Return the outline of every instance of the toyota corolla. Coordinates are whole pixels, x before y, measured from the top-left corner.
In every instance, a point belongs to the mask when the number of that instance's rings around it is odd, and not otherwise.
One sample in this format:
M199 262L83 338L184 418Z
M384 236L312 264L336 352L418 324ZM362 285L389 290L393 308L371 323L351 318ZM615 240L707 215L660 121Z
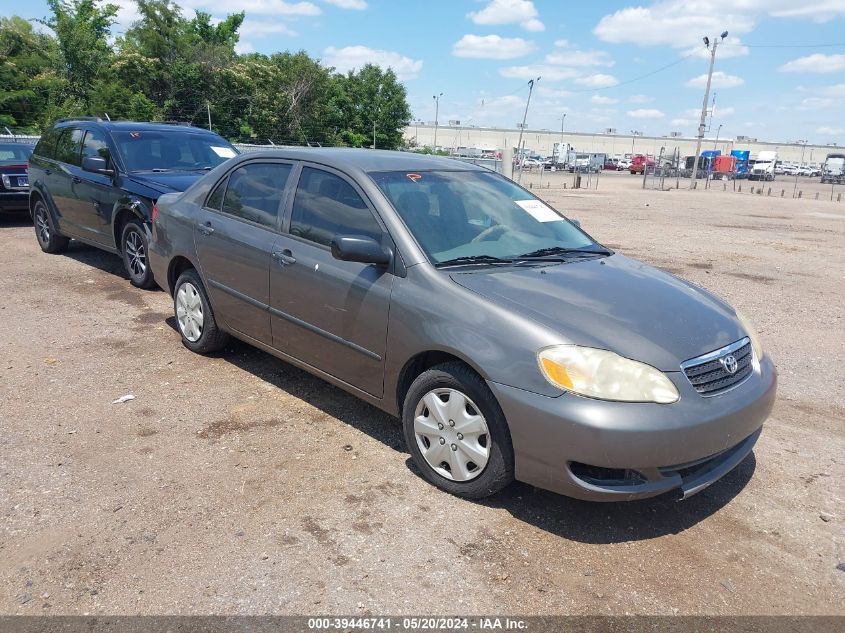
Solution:
M632 500L671 492L683 498L704 489L738 465L752 450L775 399L776 371L747 318L707 290L609 249L531 193L496 173L454 160L392 152L314 148L247 153L216 168L184 193L163 195L154 209L150 261L156 279L173 295L177 325L185 346L199 354L221 350L232 335L314 374L401 419L409 452L425 479L453 494L476 499L495 493L515 479L575 497L592 500Z

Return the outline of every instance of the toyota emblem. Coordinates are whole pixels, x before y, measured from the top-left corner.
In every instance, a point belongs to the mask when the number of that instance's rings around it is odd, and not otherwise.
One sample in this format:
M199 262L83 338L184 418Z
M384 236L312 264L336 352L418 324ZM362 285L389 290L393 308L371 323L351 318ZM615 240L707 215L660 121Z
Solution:
M738 363L735 357L731 354L730 354L720 359L720 362L726 371L731 375L736 373L738 369Z

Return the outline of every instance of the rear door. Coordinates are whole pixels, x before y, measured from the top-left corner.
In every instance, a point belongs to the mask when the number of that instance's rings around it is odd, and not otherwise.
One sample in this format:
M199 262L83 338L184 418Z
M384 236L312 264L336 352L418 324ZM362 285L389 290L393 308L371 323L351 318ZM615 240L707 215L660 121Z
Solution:
M267 345L272 345L269 311L269 274L271 255L279 235L280 213L285 196L286 186L293 168L292 162L272 161L258 161L243 164L231 172L218 183L199 212L194 230L196 249L216 317L234 330Z
M84 131L73 126L62 129L57 141L54 154L55 158L55 166L45 180L48 189L60 219L61 232L90 239L89 232L82 228L82 218L75 200L74 185L74 179L79 179L80 164L81 160L80 156Z
M120 196L120 190L113 186L113 177L85 171L80 167L72 180L74 193L72 205L74 215L87 230L91 239L109 248L117 248L111 226L111 222L114 206ZM115 169L111 156L105 133L96 129L87 129L85 133L81 150L81 157L105 157L110 168Z
M383 396L383 374L390 297L394 276L385 267L337 260L331 255L330 242L336 235L361 235L375 238L388 248L393 248L392 242L358 187L344 175L328 168L307 165L302 168L290 208L289 231L278 240L270 270L270 303L274 347L374 396Z

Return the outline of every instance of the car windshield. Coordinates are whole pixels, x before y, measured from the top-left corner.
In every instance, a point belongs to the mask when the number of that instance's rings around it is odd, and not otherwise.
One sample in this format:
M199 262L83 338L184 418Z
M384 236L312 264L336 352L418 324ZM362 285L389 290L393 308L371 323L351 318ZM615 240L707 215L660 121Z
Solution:
M142 129L137 131L130 130L113 132L113 136L128 171L191 171L208 170L236 155L236 151L230 144L220 137L175 129L171 131L147 131Z
M435 264L475 262L488 265L528 258L561 257L568 253L607 254L605 250L556 211L504 177L491 172L471 171L431 171L409 172L372 172L371 177L389 200L420 245Z
M5 143L0 145L0 165L26 165L33 150L33 146L22 144L11 144Z

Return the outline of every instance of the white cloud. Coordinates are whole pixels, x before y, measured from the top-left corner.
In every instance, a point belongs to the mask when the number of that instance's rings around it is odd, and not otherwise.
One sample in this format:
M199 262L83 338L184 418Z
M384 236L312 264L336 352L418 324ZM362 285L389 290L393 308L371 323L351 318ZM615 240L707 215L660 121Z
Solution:
M717 50L717 56L719 60L746 56L749 54L749 48L741 43L739 38L733 36L729 36L719 43ZM687 49L683 53L684 56L694 56L703 59L709 60L711 54L709 49L701 43Z
M604 51L592 51L570 50L566 50L558 51L548 54L545 59L547 63L563 65L572 67L587 66L601 66L610 67L615 63L610 54Z
M550 88L547 86L540 86L537 91L539 96L554 99L566 98L571 97L573 93L569 91L561 89Z
M527 80L539 77L547 81L559 81L576 77L579 73L574 69L543 65L526 65L524 66L514 66L504 67L499 70L500 75L508 78L523 79Z
M727 74L721 71L717 71L713 73L711 87L714 88L722 88L722 89L740 86L744 84L744 80L738 76ZM707 78L707 74L702 74L686 82L687 87L702 88L706 87Z
M471 12L466 16L478 25L486 25L518 24L526 30L534 32L542 31L546 28L538 18L538 12L531 0L491 0L488 5L478 12Z
M635 104L643 104L652 102L655 98L645 95L640 94L636 94L629 97L628 102Z
M255 48L251 43L243 41L239 41L234 48L235 52L241 55L247 54L255 52Z
M822 134L834 136L845 135L845 128L839 128L827 126L823 126L816 129L817 134Z
M609 105L618 103L618 99L608 97L600 95L593 95L590 100L592 103L596 104Z
M415 78L422 68L423 60L414 60L396 52L374 49L360 45L341 48L329 47L324 50L322 62L324 66L333 67L342 72L360 68L369 63L385 68L391 67L401 81Z
M634 110L627 111L627 115L632 118L643 119L655 119L664 118L665 114L661 111L657 109L638 109Z
M611 87L618 84L618 80L611 75L603 74L599 73L583 77L575 78L575 83L591 88L598 88Z
M368 6L365 0L323 0L328 3L336 6L342 9L363 10L367 9Z
M283 35L292 37L298 35L289 26L281 22L252 20L246 19L239 30L239 34L245 37L254 37L259 38L271 35Z
M813 54L808 56L795 59L779 67L778 70L782 72L825 73L833 73L845 71L845 54L823 55L825 54Z
M316 16L322 13L321 8L313 3L308 1L290 2L283 0L182 0L178 3L184 8L209 10L218 13L230 13L245 11L247 15L255 14L272 15L305 16Z
M770 13L776 17L787 18L808 18L818 22L827 22L837 17L845 15L845 4L840 0L816 0L814 1L804 2L799 5L798 3L782 1L773 3L775 6L771 7ZM781 5L783 8L776 8Z
M698 122L694 120L690 119L682 118L676 118L671 120L670 124L674 127L684 127L696 125Z
M825 97L810 97L802 100L797 109L802 110L817 110L830 108L837 104L837 100Z
M454 44L451 54L458 57L486 59L512 59L526 55L534 51L536 47L532 42L519 38L505 38L498 35L492 35L482 36L467 34Z

